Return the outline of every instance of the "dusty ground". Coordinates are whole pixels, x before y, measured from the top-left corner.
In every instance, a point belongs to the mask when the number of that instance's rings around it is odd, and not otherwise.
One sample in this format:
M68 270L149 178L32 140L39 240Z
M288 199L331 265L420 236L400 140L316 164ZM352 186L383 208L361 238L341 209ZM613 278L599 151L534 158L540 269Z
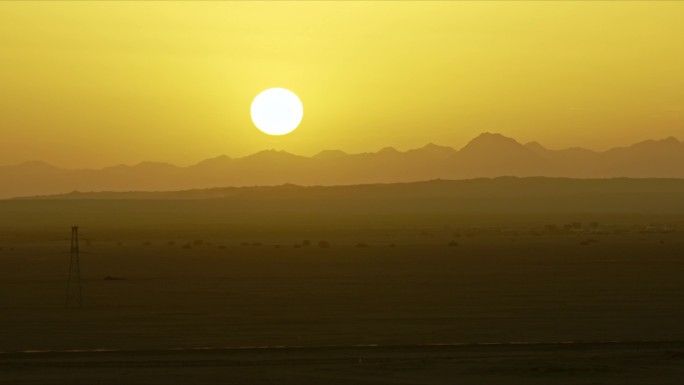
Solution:
M213 384L217 383L242 384L522 384L680 384L684 374L684 346L680 343L588 343L575 345L563 344L435 346L348 347L233 349L182 351L146 351L9 354L0 357L1 383L12 384Z
M222 383L248 384L289 383L514 384L518 383L645 384L681 384L684 380L684 238L681 233L641 233L642 225L622 225L622 230L604 234L562 232L546 233L535 228L458 230L444 228L328 234L329 248L317 247L318 236L310 238L312 246L302 246L303 237L253 235L240 238L215 236L193 245L194 238L178 238L175 231L161 231L155 236L87 240L88 228L82 229L83 309L64 309L69 233L35 235L5 233L0 258L0 378L2 384L45 383L119 384ZM116 352L64 352L105 348ZM39 349L55 353L25 353ZM458 344L437 347L432 344Z

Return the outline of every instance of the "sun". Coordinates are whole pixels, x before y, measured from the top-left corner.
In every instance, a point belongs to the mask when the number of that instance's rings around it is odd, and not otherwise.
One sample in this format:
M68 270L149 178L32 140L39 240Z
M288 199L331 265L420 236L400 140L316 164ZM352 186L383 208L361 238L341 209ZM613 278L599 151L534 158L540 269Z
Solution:
M284 135L290 133L298 127L303 117L303 106L297 95L291 91L283 88L271 88L263 91L256 96L251 105L251 114L252 120L257 128L263 132L270 135Z

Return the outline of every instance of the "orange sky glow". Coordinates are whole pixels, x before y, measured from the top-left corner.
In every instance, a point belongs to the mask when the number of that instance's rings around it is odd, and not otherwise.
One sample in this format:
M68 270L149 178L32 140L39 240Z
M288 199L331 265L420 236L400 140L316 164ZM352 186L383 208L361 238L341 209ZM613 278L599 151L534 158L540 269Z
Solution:
M186 165L221 154L240 156L272 148L309 156L326 148L351 152L375 151L390 145L402 150L432 142L459 148L482 131L498 132L524 142L535 140L551 148L581 146L599 150L651 138L684 137L684 2L385 2L0 2L0 166L36 159L67 167L97 167L150 160ZM257 130L250 120L250 103L259 92L272 87L289 88L301 98L305 112L301 126L289 135L273 138Z

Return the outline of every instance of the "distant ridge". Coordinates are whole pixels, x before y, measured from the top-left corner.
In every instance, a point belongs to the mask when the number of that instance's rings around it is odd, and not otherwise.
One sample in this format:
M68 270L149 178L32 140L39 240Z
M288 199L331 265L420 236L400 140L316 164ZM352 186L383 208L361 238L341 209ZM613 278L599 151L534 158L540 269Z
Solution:
M684 179L640 179L630 178L584 179L537 177L499 177L461 180L438 180L404 183L326 186L300 186L294 185L233 187L161 192L100 192L84 193L74 192L62 195L14 199L0 201L0 206L9 212L33 207L34 223L42 208L52 213L61 212L59 222L65 221L73 215L72 207L93 220L101 214L101 209L130 210L126 220L147 221L160 215L175 219L180 209L186 215L216 218L218 212L221 221L234 221L236 212L244 220L247 211L251 220L261 223L270 223L272 216L298 218L295 222L308 223L314 216L324 223L331 223L343 218L343 222L370 217L419 222L427 218L448 217L525 214L522 219L537 215L553 216L588 217L595 221L604 214L622 216L626 214L655 216L661 220L684 213Z
M673 137L657 140L649 140L600 152L579 148L551 150L536 142L522 144L512 138L495 133L483 133L472 140L460 150L430 143L422 147L401 152L392 147L387 147L373 153L348 154L339 150L325 150L311 157L301 156L278 150L266 150L241 158L231 158L224 155L202 161L192 166L182 167L160 162L145 162L131 166L122 165L100 169L63 169L38 161L0 167L0 198L60 194L76 191L172 191L211 188L215 187L294 184L303 186L320 185L344 185L422 181L434 179L463 179L506 176L527 177L533 176L579 178L684 178L684 143Z

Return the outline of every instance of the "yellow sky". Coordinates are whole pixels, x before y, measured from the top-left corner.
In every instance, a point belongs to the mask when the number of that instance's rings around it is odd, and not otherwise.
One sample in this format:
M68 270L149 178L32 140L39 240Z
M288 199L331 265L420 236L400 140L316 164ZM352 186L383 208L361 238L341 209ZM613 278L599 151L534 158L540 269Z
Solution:
M95 167L148 160L187 164L221 154L241 156L271 147L305 155L332 148L353 152L373 151L386 146L408 149L433 142L458 148L482 131L499 132L524 142L536 140L552 148L580 146L597 149L668 136L684 137L684 2L478 2L397 2L16 2L0 2L0 165L38 159L69 167ZM286 87L299 95L305 107L301 127L286 137L269 137L253 127L248 110L253 96L270 87Z

